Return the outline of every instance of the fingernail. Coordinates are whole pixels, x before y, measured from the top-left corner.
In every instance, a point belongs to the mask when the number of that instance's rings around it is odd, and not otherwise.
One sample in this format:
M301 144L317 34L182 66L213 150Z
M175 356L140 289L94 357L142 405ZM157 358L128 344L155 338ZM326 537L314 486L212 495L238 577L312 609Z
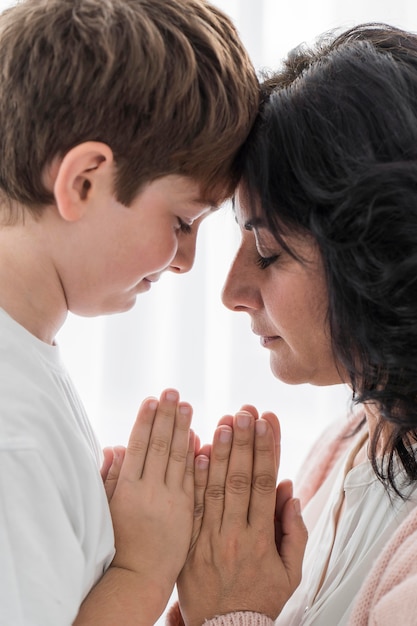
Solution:
M223 443L227 443L231 441L232 435L232 430L228 427L221 427L219 430L219 440Z
M168 401L177 401L179 396L177 392L173 390L170 390L166 392L165 396Z
M255 426L256 432L258 435L265 435L265 434L267 431L267 424L265 420L260 419L255 422Z
M251 416L250 414L246 412L241 412L243 413L238 413L236 417L238 426L241 428L248 428L251 422Z
M197 456L195 462L196 462L196 466L200 469L205 469L208 467L209 463L209 459L207 456L201 455L199 456Z
M156 411L158 404L157 400L150 400L148 405L150 410Z
M180 405L179 410L180 413L184 415L190 415L191 413L191 407L188 405Z

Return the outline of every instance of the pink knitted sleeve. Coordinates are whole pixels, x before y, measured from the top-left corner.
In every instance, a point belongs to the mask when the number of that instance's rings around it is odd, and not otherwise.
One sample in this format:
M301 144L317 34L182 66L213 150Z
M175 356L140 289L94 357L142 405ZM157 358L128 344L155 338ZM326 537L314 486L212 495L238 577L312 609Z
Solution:
M273 626L274 621L265 615L259 613L242 611L243 612L235 612L217 616L204 622L204 626ZM165 621L167 626L184 626L184 622L179 608L178 601L170 608Z
M349 626L390 626L394 624L405 625L417 623L417 509L414 509L400 526L374 565L358 594L349 622Z
M244 611L246 612L236 612L218 616L204 622L204 626L271 626L274 624L273 620L265 615L258 613Z

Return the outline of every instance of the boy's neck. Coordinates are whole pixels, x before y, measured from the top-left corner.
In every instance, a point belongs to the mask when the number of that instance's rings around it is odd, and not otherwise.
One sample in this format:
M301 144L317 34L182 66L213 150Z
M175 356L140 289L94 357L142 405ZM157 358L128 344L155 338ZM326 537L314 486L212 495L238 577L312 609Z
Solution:
M41 340L49 344L53 344L57 332L64 322L67 315L67 309L64 292L49 249L47 240L44 235L39 222L26 215L24 224L20 223L9 226L0 226L0 306L16 321Z

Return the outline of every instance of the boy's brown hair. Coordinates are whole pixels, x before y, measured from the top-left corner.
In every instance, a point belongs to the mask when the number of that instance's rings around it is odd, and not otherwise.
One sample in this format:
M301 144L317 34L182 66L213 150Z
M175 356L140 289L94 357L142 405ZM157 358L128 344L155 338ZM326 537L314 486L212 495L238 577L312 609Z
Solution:
M236 152L248 134L258 107L258 83L253 67L230 19L218 9L202 0L26 0L0 15L0 191L3 201L11 206L17 201L39 214L43 205L53 202L53 196L43 184L43 172L56 156L62 156L77 144L91 140L104 142L112 149L117 167L115 190L118 200L129 206L143 183L171 173L190 176L201 183L202 190L210 197L210 190L225 197L231 192L239 176L235 159Z

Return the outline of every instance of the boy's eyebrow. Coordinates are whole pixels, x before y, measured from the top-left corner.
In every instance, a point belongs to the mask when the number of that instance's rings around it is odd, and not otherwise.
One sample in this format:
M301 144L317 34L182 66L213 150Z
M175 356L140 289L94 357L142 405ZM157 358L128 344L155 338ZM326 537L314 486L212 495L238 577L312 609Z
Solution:
M210 207L210 211L215 211L219 210L220 207L217 201L213 199L207 198L202 198L198 197L198 198L193 199L193 203L200 205L203 207Z

